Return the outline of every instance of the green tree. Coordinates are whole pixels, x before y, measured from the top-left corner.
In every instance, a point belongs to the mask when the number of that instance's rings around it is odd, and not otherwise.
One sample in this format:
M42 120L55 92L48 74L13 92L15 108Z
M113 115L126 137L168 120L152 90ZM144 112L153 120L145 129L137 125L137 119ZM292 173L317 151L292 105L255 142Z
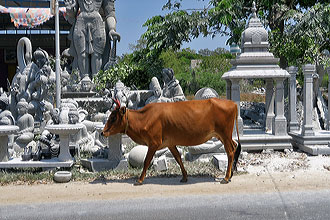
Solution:
M146 40L148 47L159 50L165 49L179 49L183 42L189 42L191 38L195 38L201 35L205 36L209 35L214 36L218 34L229 36L228 44L234 43L238 44L240 41L241 34L244 29L248 17L251 13L252 1L248 0L238 1L240 0L217 0L201 1L202 5L208 4L203 9L189 10L185 10L180 7L183 0L168 0L162 8L171 12L164 16L156 16L148 20L145 24L147 31L143 36ZM302 13L318 3L324 4L330 1L324 0L319 0L315 1L307 0L277 0L273 1L257 0L256 3L258 14L264 24L266 26L278 36L272 38L280 41L275 42L281 46L285 46L280 39L284 36L285 24L290 21L293 15L298 13ZM288 64L288 58L280 53L280 66L285 69Z

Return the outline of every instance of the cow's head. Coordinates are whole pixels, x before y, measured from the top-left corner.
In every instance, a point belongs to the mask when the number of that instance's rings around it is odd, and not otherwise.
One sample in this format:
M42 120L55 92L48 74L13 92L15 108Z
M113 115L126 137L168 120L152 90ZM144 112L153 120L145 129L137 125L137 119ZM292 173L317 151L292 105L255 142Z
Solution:
M126 124L125 116L126 111L126 107L120 107L120 104L118 100L114 100L116 104L116 108L112 111L103 129L102 135L108 137L108 136L120 133L124 133Z

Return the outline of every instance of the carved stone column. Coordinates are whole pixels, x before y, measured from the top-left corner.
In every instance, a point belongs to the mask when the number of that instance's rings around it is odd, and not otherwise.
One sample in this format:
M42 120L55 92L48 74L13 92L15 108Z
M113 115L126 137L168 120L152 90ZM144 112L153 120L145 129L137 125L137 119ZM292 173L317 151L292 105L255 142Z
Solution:
M287 121L284 115L284 78L277 78L276 81L276 85L275 104L275 117L273 121L273 125L272 134L277 135L286 135L287 133Z
M316 70L315 65L308 64L304 66L303 65L304 81L303 101L304 111L304 117L302 129L302 135L305 136L314 136L314 134L312 122L313 99L313 74L314 74Z
M231 100L231 90L232 84L230 80L226 80L226 98L229 100Z
M275 117L274 110L274 86L273 79L266 79L266 107L265 111L266 115L265 122L265 130L268 131L272 130L272 126L274 115Z
M231 84L232 82L231 89L231 100L232 100L237 104L238 112L238 116L237 118L239 135L242 136L243 134L243 121L240 115L240 90L239 79L231 79ZM234 130L233 133L236 137L236 133Z
M290 75L289 97L289 115L288 113L289 121L289 131L298 131L299 129L299 125L297 119L296 103L297 95L296 89L297 91L296 80L296 76L298 69L297 67L291 66L288 69L288 71Z
M122 134L117 134L108 137L108 144L109 148L108 159L113 162L119 163L121 161L122 157Z

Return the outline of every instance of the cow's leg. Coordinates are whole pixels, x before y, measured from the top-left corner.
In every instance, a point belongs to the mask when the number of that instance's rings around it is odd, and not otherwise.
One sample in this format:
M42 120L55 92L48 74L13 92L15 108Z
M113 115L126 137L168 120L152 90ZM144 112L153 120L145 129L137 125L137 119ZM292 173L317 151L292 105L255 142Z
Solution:
M148 151L144 162L144 167L140 177L134 185L142 185L142 183L146 175L146 172L149 167L151 161L157 149L157 147L148 147Z
M225 184L230 182L230 180L232 176L232 169L234 158L235 148L233 147L232 140L230 139L226 139L223 144L224 144L224 147L227 154L228 160L227 170L224 179L221 180L221 183Z
M176 146L172 147L169 147L169 149L177 162L179 165L181 169L183 177L182 176L181 182L187 182L187 173L184 167L180 154L178 151Z

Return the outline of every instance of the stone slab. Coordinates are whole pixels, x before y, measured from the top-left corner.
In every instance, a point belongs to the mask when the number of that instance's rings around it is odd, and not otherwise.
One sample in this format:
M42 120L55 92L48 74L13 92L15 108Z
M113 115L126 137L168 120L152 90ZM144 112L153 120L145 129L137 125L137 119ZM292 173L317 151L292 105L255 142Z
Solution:
M155 170L158 171L166 171L168 169L168 165L166 156L164 155L154 160L153 165Z
M118 162L119 161L111 161L107 159L99 159L94 158L90 159L81 159L81 163L84 167L93 172L98 172L102 171L115 169L122 170L128 169L128 164L127 159L124 159Z
M214 166L218 169L222 171L225 171L227 167L228 162L228 158L226 154L219 154L217 155L213 155L212 162Z
M288 135L284 135L276 136L278 135L273 135L267 132L261 132L259 129L254 135L252 131L248 134L244 134L243 136L240 136L240 140L242 148L242 150L248 151L251 150L255 150L274 149L280 150L283 149L292 149L292 146L291 141L292 137Z
M207 162L211 161L214 155L218 154L220 153L215 153L199 154L192 154L188 152L188 153L185 154L185 160L190 161L194 161Z
M23 161L19 158L16 158L12 159L7 162L0 162L0 168L25 168L36 167L47 168L66 167L70 167L73 165L74 161L69 161L63 162L58 160L58 158L46 159L39 161Z
M330 155L330 149L329 145L330 139L330 131L318 131L314 132L315 136L303 136L300 131L298 132L292 132L288 133L292 136L292 145L301 150L312 155Z

